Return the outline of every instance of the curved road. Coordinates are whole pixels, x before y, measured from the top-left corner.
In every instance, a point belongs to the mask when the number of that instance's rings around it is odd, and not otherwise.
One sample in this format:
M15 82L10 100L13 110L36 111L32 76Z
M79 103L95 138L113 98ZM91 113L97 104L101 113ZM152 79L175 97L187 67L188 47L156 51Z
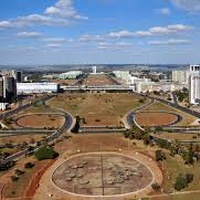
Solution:
M62 112L65 116L65 120L63 125L58 129L50 135L45 138L45 140L45 141L49 143L50 142L62 135L64 132L70 129L73 123L73 119L71 115L67 112L63 110L59 109L56 109ZM31 151L27 150L28 149L15 153L17 154L14 154L1 161L2 164L10 161L19 159L21 157L34 152L42 146L40 144L39 146L33 147ZM31 104L26 104L11 111L5 114L1 115L0 116L0 120L2 120L2 119L17 113L18 112L31 106L33 105ZM48 96L41 99L34 102L34 103L42 101L45 102L53 97L54 96ZM44 141L44 140L40 141L40 142Z

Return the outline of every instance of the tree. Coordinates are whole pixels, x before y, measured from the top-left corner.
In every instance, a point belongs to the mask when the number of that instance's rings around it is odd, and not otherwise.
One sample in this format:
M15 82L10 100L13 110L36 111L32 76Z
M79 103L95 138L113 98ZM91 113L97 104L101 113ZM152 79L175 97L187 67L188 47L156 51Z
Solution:
M193 181L194 175L190 173L188 173L184 175L183 174L179 174L177 178L176 177L176 181L174 187L177 191L179 191L183 189L188 186L188 184L192 182Z
M164 148L169 149L171 145L171 143L163 139L157 139L157 141L156 141L158 146L162 148Z
M162 161L166 159L166 157L165 153L161 150L156 150L155 154L157 162L158 161Z
M155 132L159 132L163 131L163 128L160 126L156 126L155 128Z
M187 186L187 182L184 176L182 175L184 174L179 174L177 178L176 177L176 181L174 187L177 191L179 191L183 189Z
M40 160L49 159L53 159L57 157L58 157L59 154L51 147L47 146L44 146L40 148L34 153L36 154L34 154L37 159Z

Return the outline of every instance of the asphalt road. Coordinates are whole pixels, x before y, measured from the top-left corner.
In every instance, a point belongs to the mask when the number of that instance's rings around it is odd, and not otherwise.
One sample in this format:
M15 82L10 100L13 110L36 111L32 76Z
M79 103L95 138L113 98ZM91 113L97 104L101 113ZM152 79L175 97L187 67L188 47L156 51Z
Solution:
M62 112L65 116L65 121L63 125L57 130L55 131L50 135L45 138L46 143L47 142L50 142L57 138L70 128L73 122L72 116L68 113L62 110ZM41 145L39 146L33 147L33 149L31 151L25 150L18 152L17 153L10 156L3 160L1 163L5 163L10 161L19 159L19 158L28 154L28 153L32 153L34 152L41 147ZM26 104L13 110L8 113L4 114L0 116L0 120L2 120L4 118L8 117L29 107L33 105L31 104ZM44 101L44 102L52 98L52 96L48 96L36 101L35 103L42 101ZM57 110L61 111L60 109Z

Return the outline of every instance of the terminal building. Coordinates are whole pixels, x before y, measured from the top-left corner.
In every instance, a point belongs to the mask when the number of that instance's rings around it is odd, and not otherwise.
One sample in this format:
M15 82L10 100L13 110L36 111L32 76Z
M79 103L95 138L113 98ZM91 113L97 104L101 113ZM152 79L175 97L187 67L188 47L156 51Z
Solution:
M59 84L55 83L49 83L44 82L40 83L17 83L17 94L22 94L39 93L55 93L59 91Z

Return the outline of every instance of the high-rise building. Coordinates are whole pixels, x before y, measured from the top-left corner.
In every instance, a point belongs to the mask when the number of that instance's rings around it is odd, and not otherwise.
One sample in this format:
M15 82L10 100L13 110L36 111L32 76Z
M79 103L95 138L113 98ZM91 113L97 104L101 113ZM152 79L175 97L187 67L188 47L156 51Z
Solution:
M190 65L189 80L189 100L190 104L199 104L200 102L200 65Z
M187 83L187 71L185 70L186 71L182 70L175 70L177 71L172 71L172 80L173 82L182 83Z
M3 76L3 81L4 99L5 97L6 101L11 102L16 99L17 95L16 80L14 77L10 76Z
M16 84L17 80L20 81L21 77L21 72L19 72L19 73L13 70L8 70L6 71L1 71L0 74L0 101L3 102L7 102L11 103L12 102L16 99L17 95L17 91Z

